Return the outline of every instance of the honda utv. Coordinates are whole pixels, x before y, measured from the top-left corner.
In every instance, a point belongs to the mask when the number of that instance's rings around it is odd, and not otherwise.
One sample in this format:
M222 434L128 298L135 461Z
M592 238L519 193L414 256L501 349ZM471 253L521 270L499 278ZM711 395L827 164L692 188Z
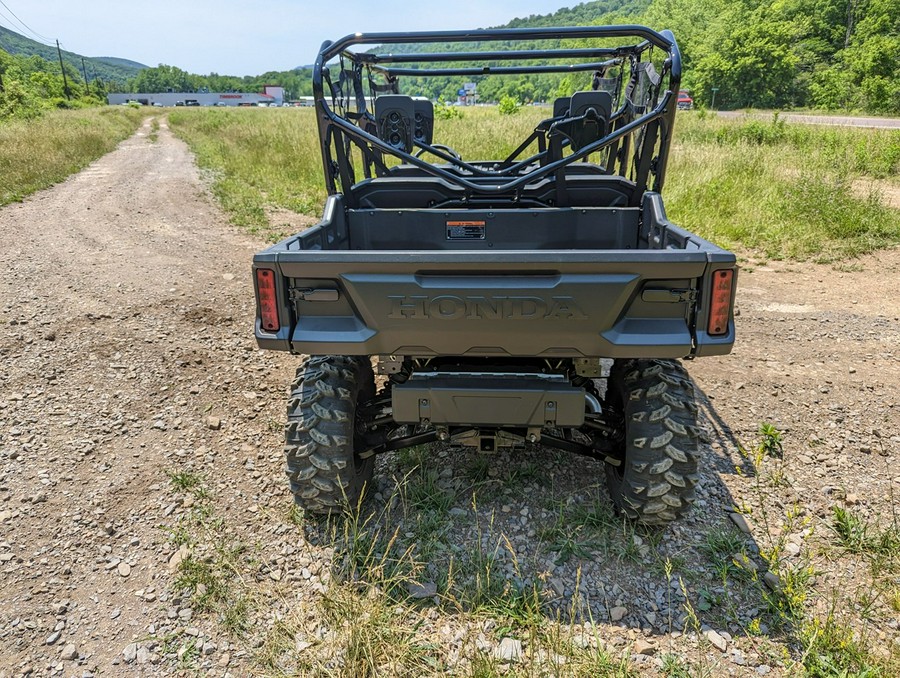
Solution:
M303 355L290 393L286 429L287 474L297 503L310 512L329 512L357 502L372 477L377 454L438 441L487 453L530 443L601 459L612 500L623 515L646 524L665 524L684 514L694 501L701 433L693 386L680 360L727 354L734 342L735 256L666 220L662 196L675 121L682 63L674 35L638 26L581 27L358 34L323 44L313 68L313 87L327 198L320 223L255 255L253 263L257 308L255 334L260 347ZM519 78L529 74L565 74L581 88L546 105L546 116L507 158L465 157L443 138L433 103L415 89L427 77L477 84L487 76Z

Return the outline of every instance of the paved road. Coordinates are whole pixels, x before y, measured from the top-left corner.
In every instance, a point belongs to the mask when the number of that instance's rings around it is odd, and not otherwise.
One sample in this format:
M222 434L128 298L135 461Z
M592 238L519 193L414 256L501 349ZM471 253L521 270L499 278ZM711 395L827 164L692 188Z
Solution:
M813 124L871 128L900 129L900 119L890 118L819 115L780 113L779 117L789 122ZM769 118L774 114L770 112L746 113L739 111L718 111L720 117L733 118L749 115L754 117Z

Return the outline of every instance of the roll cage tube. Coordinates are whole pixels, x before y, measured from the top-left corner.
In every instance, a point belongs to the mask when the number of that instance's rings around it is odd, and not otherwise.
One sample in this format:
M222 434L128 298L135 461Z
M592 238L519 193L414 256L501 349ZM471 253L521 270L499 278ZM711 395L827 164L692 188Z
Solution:
M313 69L313 87L326 185L329 194L338 193L336 180L340 179L342 192L347 192L355 180L350 155L351 142L361 150L367 178L372 167L384 173L383 155L390 155L429 174L465 189L466 194L495 195L512 191L543 178L559 174L566 166L612 146L609 165L615 165L614 150L624 155L631 133L644 130L634 141L634 157L627 163L619 157L622 168L629 164L638 196L646 189L650 173L654 173L654 191L662 190L676 108L675 103L681 77L681 54L671 31L656 32L640 25L607 26L398 33L355 34L322 44ZM400 75L437 76L602 71L613 65L631 66L629 83L639 76L637 68L644 52L657 47L665 53L662 75L653 84L652 95L647 102L622 101L622 105L609 116L609 133L564 157L542 164L548 153L547 149L512 165L508 164L540 135L554 132L552 123L546 130L540 128L508 159L491 167L463 162L419 140L413 144L468 174L470 178L421 160L412 153L396 149L372 133L375 119L367 109L362 77L363 68L372 72L381 74L388 84L378 86L378 91L398 92L397 79ZM606 39L619 37L639 39L635 44L616 47L533 50L387 53L383 50L357 53L348 49L355 45L410 45L443 42L477 43L516 40ZM502 60L554 60L589 59L587 63L511 66L493 66L484 62ZM480 67L424 68L420 65L450 62L482 62ZM339 83L336 96L327 62L340 57ZM495 177L503 182L487 184L470 180L476 177ZM355 113L346 112L344 102L352 98L356 105ZM392 67L388 64L417 64L421 67ZM342 91L346 82L352 81L353 92ZM345 61L351 62L352 71L345 70ZM341 113L336 113L328 103L328 98ZM326 80L332 95L326 98ZM512 173L530 168L518 177ZM650 157L658 145L657 157ZM532 167L540 159L540 167Z

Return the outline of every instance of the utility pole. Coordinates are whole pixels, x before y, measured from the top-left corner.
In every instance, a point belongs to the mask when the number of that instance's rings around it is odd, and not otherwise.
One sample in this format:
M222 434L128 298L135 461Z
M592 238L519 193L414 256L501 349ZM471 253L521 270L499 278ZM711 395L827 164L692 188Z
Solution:
M82 56L81 58L83 73L85 85L87 88L88 83L89 83L87 75L84 57Z
M66 75L65 72L58 39L56 43L61 70L64 82L64 91L68 100L72 99L71 98Z

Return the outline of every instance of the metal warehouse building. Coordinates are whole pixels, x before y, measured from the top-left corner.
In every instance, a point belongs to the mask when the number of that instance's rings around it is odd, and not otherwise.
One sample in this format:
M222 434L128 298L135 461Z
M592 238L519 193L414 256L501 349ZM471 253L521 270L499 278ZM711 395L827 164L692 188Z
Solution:
M163 106L188 105L210 106L222 104L230 106L247 105L255 105L262 103L281 105L282 101L271 95L250 93L216 93L183 92L179 93L117 93L109 94L107 98L110 105L119 105L133 100L145 105L159 104Z

